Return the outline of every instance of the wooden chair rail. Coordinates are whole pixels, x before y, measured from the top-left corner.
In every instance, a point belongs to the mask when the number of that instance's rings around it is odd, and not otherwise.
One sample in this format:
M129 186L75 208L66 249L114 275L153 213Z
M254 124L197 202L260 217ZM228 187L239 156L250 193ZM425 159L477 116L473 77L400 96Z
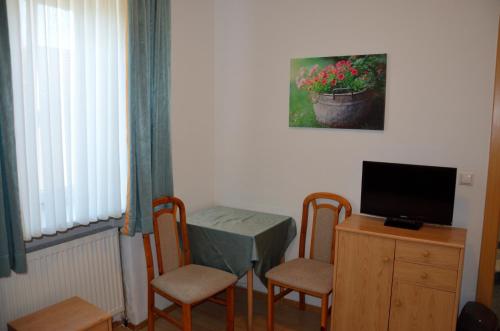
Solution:
M282 291L279 291L281 292L277 295L274 295L274 302L278 301L284 297L285 296L292 292L293 292L293 290L288 288Z

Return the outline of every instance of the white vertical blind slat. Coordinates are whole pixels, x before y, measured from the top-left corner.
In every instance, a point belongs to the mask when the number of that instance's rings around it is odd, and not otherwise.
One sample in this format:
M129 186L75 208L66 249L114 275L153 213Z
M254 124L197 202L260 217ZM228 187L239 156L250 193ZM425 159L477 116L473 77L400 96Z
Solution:
M10 40L13 57L12 62L16 139L21 205L23 212L23 228L25 240L42 235L63 231L73 226L111 217L119 217L125 210L126 177L121 174L127 173L124 112L125 96L123 80L125 76L125 12L116 9L124 7L124 0L7 0Z
M117 70L118 84L118 115L119 137L118 135L120 153L119 154L119 164L128 164L126 127L126 92L125 94L126 86L126 71ZM117 31L127 31L127 27L125 26L127 18L126 1L118 1L116 6L118 10L117 15ZM120 51L126 48L125 38L119 38L117 41L117 56L118 68L126 66L125 57L126 59L126 52ZM124 169L120 167L120 182L122 185L126 185L128 176L128 169ZM120 205L126 205L127 187L121 187L120 194L121 196ZM120 19L124 17L126 19Z

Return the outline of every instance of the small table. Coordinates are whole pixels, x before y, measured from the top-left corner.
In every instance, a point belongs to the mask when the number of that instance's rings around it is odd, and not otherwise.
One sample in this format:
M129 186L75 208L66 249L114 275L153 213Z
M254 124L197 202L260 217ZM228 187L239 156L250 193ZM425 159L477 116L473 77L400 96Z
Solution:
M78 297L73 297L66 300L15 320L8 323L8 330L13 331L52 331L56 330L77 331L112 331L111 315Z
M281 262L286 250L296 235L297 231L295 222L292 217L220 206L210 208L205 209L189 216L187 220L189 237L193 263L209 266L230 272L240 277L247 275L248 330L252 330L253 310L253 270L265 285L266 284L265 273Z

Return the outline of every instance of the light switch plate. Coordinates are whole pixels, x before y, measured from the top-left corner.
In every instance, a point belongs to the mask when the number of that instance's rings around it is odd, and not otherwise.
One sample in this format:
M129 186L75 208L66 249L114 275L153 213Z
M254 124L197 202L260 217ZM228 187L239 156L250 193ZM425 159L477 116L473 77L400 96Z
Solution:
M465 185L472 186L473 184L473 174L471 173L460 173L459 178L459 184L461 185Z

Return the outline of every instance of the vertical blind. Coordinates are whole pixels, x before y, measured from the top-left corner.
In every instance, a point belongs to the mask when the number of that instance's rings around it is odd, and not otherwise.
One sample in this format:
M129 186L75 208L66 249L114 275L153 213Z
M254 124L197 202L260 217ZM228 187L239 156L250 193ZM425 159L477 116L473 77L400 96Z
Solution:
M126 0L7 0L9 29L12 59L15 128L20 197L25 240L65 230L73 226L111 217L120 217L126 208L127 174L125 72Z

